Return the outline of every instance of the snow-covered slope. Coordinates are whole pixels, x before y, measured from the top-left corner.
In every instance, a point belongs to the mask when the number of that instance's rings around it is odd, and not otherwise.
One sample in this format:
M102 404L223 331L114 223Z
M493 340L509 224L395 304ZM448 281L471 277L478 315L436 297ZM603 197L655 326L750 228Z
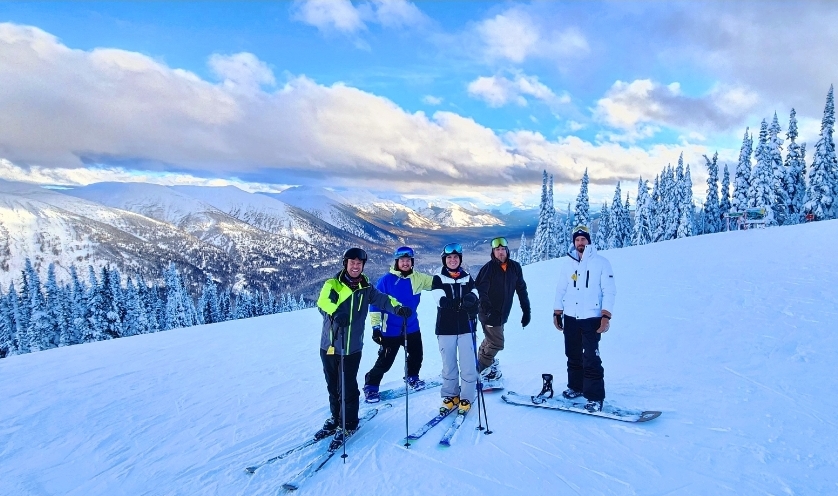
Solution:
M614 265L619 292L611 331L603 336L601 351L606 373L607 403L664 411L651 423L636 425L572 414L505 405L495 393L486 395L491 436L476 431L477 415L470 415L448 449L437 448L440 426L405 450L405 402L398 399L349 444L346 464L337 457L300 490L300 494L493 494L676 494L681 495L832 494L838 491L836 477L838 433L835 362L838 346L835 330L838 263L828 247L838 246L838 220L790 227L717 234L602 252ZM0 360L0 478L4 494L130 495L209 494L272 495L307 459L297 455L247 476L241 468L279 453L319 427L328 410L318 350L320 318L316 310L302 311L51 350ZM508 390L537 393L542 372L554 373L560 385L565 367L561 337L550 321L557 260L530 265L524 268L533 308L533 324L521 330L519 308L513 310L506 332L506 349L499 354ZM422 376L437 375L441 365L432 331L435 310L425 301L419 306L426 350ZM437 409L438 389L410 396L410 425L415 428ZM368 335L360 373L372 366L376 351ZM384 381L397 381L402 376L401 354Z
M379 243L396 243L397 236L371 223L359 216L350 201L333 192L322 188L307 186L297 186L285 190L277 194L264 193L263 195L296 207L340 229L372 242Z
M217 273L232 270L223 251L165 223L130 212L112 208L35 186L0 181L0 279L0 283L5 289L11 281L18 279L26 258L30 258L44 276L49 263L56 263L59 278L66 280L71 264L85 270L88 263L97 269L111 263L121 271L150 278L158 278L169 261L175 262L189 282L202 281L201 269Z
M485 212L481 211L475 207L469 208L450 201L431 201L419 199L404 200L406 205L412 208L423 217L428 218L440 225L448 228L494 226L500 226L504 224L503 221Z

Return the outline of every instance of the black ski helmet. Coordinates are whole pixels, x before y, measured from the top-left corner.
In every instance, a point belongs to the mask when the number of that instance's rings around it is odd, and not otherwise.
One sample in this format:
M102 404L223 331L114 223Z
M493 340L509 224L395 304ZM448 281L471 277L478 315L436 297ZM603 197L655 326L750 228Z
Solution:
M445 245L441 255L441 259L443 267L447 266L446 265L446 257L449 255L454 254L458 256L460 264L462 264L463 258L463 251L462 246L458 243L450 243Z
M343 265L345 269L347 266L347 261L351 259L357 259L361 261L364 266L367 260L367 253L362 249L357 247L353 247L345 251L343 258Z

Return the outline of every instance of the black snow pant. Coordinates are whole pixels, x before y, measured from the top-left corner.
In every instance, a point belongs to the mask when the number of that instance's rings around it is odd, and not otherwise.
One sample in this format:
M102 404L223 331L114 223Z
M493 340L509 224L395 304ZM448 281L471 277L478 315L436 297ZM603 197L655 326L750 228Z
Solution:
M565 352L567 357L568 387L577 391L581 391L586 399L596 401L603 401L605 396L604 379L604 371L599 353L598 344L602 336L595 331L600 327L601 318L577 319L564 315L564 330Z
M360 365L362 353L360 351L343 357L344 365L346 428L350 430L356 429L359 421L358 417L360 392L358 386L357 376ZM330 409L332 417L340 423L341 419L341 356L337 354L328 355L326 351L321 349L320 353L329 396Z
M383 337L382 343L379 348L378 357L373 367L365 376L365 385L370 385L379 386L385 373L391 369L400 348L405 344L403 335L398 337ZM421 337L421 333L419 331L407 334L407 372L408 376L418 376L423 360L423 347Z

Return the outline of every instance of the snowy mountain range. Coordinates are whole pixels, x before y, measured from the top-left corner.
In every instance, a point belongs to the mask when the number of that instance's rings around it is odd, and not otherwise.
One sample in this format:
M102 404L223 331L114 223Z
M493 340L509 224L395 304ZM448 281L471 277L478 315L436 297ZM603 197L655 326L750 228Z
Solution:
M18 277L27 256L41 273L54 261L59 279L66 279L71 264L98 268L109 263L125 273L139 275L157 280L170 260L178 266L188 287L197 287L207 275L227 286L255 285L278 291L311 292L313 281L320 281L337 268L343 251L350 245L362 246L370 252L370 273L385 271L393 248L409 239L412 244L437 248L455 230L504 226L504 221L489 213L448 202L380 198L366 191L337 193L321 188L295 187L278 194L254 194L232 187L164 186L140 183L103 183L57 191L26 184L0 181L0 283L5 287Z

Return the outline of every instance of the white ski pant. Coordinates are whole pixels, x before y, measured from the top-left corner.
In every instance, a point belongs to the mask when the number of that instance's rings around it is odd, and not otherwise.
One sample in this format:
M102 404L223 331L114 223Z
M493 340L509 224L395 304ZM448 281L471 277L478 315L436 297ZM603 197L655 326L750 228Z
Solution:
M475 361L475 352L471 334L462 334L458 335L437 335L443 365L442 374L443 383L441 390L441 397L458 396L471 402L475 401L476 393L477 373Z

